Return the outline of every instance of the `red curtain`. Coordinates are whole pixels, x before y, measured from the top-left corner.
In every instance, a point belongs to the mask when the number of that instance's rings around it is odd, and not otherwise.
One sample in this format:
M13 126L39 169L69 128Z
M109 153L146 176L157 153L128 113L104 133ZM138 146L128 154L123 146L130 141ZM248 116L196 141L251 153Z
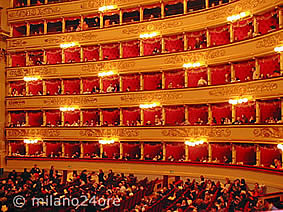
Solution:
M264 14L256 17L256 19L258 26L258 32L261 34L265 34L273 30L278 30L279 28L279 18L278 11L274 10L275 11L271 11Z
M281 159L282 155L280 150L275 146L260 146L260 163L265 166L269 166L273 164L274 160L275 159L279 159L277 160L282 161Z
M122 91L139 91L140 89L140 75L138 74L129 74L127 75L122 75L122 83L123 87Z
M78 47L74 48L68 48L64 50L65 56L65 63L80 62L80 48Z
M211 46L217 46L226 44L230 43L230 36L229 27L228 25L224 25L224 26L217 27L212 29L209 29L210 41Z
M114 43L110 44L106 44L102 45L102 47L103 59L105 60L118 59L120 55L120 45L117 43Z
M144 90L152 90L161 89L162 85L162 74L158 72L159 73L147 73L143 74L144 84Z
M144 20L146 20L151 19L151 15L154 15L154 18L159 18L161 15L160 10L161 12L161 4L159 3L151 5L147 5L143 7L144 13L144 18L143 16Z
M83 124L85 125L87 121L88 125L92 126L90 125L92 125L96 126L100 121L99 112L98 110L84 110L83 113Z
M260 101L259 104L260 108L260 112L261 122L263 123L268 119L272 117L275 120L281 120L281 101L279 100L270 100L268 101Z
M161 108L154 108L152 109L145 109L144 112L144 125L155 125L155 116L157 116L160 120L162 116L162 112Z
M280 56L278 55L271 55L273 56L263 57L265 58L260 58L258 61L260 69L260 74L265 78L271 77L274 73L276 71L280 73Z
M184 158L185 152L185 148L184 144L166 144L166 158L167 160L169 156L172 156L176 161L181 159Z
M221 65L217 66L211 67L211 85L216 85L225 84L231 82L231 66L229 65Z
M200 48L206 48L207 46L207 44L206 39L207 41L206 35L206 31L204 30L200 31L199 31L187 33L187 37L188 47L189 50L192 50Z
M137 125L137 121L140 121L140 109L138 108L125 108L122 110L123 114L123 125L127 126L131 125L129 126L135 126Z
M151 39L143 40L144 52L144 56L152 55L154 54L158 54L156 53L158 52L154 53L155 48L160 54L161 52L161 38L155 38Z
M93 46L91 46L83 47L83 54L84 58L83 59L85 62L90 61L98 61L99 59L99 46L97 45Z
M47 32L49 33L53 33L62 32L62 19L59 18L59 19L48 20L47 23Z
M221 164L222 163L224 162L224 156L226 156L231 162L232 160L232 150L231 145L227 144L211 144L212 152L212 161L219 160Z
M79 123L80 121L80 111L66 111L68 112L64 112L64 121L66 126L66 122L67 123L71 125L75 123Z
M42 143L39 143L35 144L28 144L28 154L31 155L39 154L43 152L43 147Z
M35 51L27 53L29 54L29 57L33 64L29 64L32 65L41 65L37 62L40 61L42 64L43 58L43 56L44 54L42 50L38 51Z
M255 61L253 60L249 60L251 61L246 61L238 63L233 64L234 69L235 73L236 80L245 81L252 80L253 78L253 72L252 70L254 66L255 68Z
M208 81L207 68L199 68L195 69L189 69L187 73L188 73L188 87L198 87L198 80L199 82L200 78L203 78L206 82Z
M46 124L48 125L55 126L61 123L61 112L58 110L49 110L51 111L46 111Z
M95 93L95 91L99 89L99 78L97 77L93 77L95 78L87 78L82 80L83 86L83 93L87 93L87 94L91 93Z
M24 52L21 52L12 54L11 53L12 67L17 67L26 66L26 54Z
M162 153L162 145L160 144L144 144L144 157L148 155L149 155L150 158L153 158L160 153Z
M107 92L107 88L112 84L112 88L113 87L119 90L120 89L118 89L120 85L119 80L119 76L117 75L118 76L114 76L104 77L102 78L103 90L105 92Z
M84 155L89 154L87 155L92 155L93 153L98 155L99 157L100 153L100 144L99 144L95 142L91 142L89 143L84 143L83 146L84 151Z
M166 89L171 88L184 88L184 80L185 82L184 75L184 71L182 70L175 70L177 71L172 71L164 72L165 78L165 87Z
M61 94L57 92L60 90L61 90L61 80L57 79L53 79L55 80L47 80L45 81L46 89L46 94L49 95L56 95Z
M168 125L179 125L183 123L185 119L185 110L183 106L172 106L170 107L165 107L165 124Z
M11 123L14 124L22 124L26 122L25 119L25 112L18 111L16 112L10 112L11 118Z
M107 144L103 145L103 151L107 156L107 158L114 158L112 157L116 156L120 154L120 144L118 143L114 143L116 144Z
M255 164L256 158L256 153L255 148L254 146L250 146L246 145L247 146L241 145L236 145L236 162L243 162L243 164L246 164L251 165Z
M43 121L43 113L40 111L32 111L28 112L29 121L29 125L32 127L38 127L42 125Z
M11 94L13 96L25 95L25 89L26 83L23 81L17 81L13 82L10 82Z
M138 57L140 54L140 48L139 44L140 42L136 40L135 41L131 41L125 42L122 43L123 53L123 58Z
M177 52L184 51L184 38L182 34L180 35L176 35L166 36L164 37L165 47L165 51L170 53L173 52Z
M192 161L201 161L205 160L208 161L208 145L206 144L201 144L203 145L198 145L193 147L189 146L188 148L189 160Z
M67 94L80 94L80 80L78 79L65 79L63 80L64 86L64 93Z
M46 156L49 157L51 153L52 153L56 155L60 152L62 152L62 147L61 143L53 142L46 142Z
M212 118L213 116L216 120L217 124L221 124L221 119L226 118L228 118L231 122L232 118L232 108L231 104L227 103L222 103L224 104L212 104Z
M253 102L249 102L247 103L243 103L235 106L236 112L236 117L242 117L243 114L249 121L252 116L255 120L256 114L255 103Z
M197 105L195 106L189 106L188 109L189 123L193 125L197 123L199 119L204 123L202 124L207 124L208 120L208 106L204 105Z
M105 109L101 112L103 112L103 123L106 123L106 121L108 125L115 125L119 124L120 120L120 111L117 109Z
M249 18L247 19L238 21L234 23L233 22L234 38L235 41L239 41L247 39L252 37L253 29L253 18Z
M16 153L21 155L25 155L25 146L23 142L10 142L11 149L11 153Z
M67 157L71 158L73 154L74 155L77 151L80 155L80 144L66 143L64 143L64 147L65 147L64 151L65 157Z
M38 81L31 81L28 83L29 89L29 94L32 95L42 95L43 93L43 84L41 80L36 80Z
M26 24L17 24L19 25L15 25L11 26L13 27L13 37L17 37L24 36L26 35L27 27L26 29Z
M48 49L47 51L46 49L46 54L47 64L55 64L62 63L62 50L60 49Z
M138 144L123 143L122 146L123 144L123 156L127 155L125 154L130 154L128 155L132 158L136 158L135 157L137 154L140 155L140 145Z

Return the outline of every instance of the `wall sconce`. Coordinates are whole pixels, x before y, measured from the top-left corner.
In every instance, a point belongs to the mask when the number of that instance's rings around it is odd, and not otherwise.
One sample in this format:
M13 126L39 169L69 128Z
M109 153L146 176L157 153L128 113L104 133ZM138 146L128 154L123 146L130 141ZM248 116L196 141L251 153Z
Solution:
M154 108L155 107L160 106L160 103L153 103L149 104L141 104L139 107L142 109Z
M26 144L35 144L39 142L39 140L37 139L32 139L34 140L30 139L25 139L24 142Z
M119 7L116 5L109 5L107 6L103 6L99 8L99 11L102 12L109 10L117 9Z
M283 151L283 144L278 144L277 147L279 149L282 151Z
M185 141L185 145L192 146L192 147L195 146L203 144L207 142L207 140L203 138L201 139L192 139L189 141Z
M227 17L227 21L232 22L248 16L250 15L250 12L248 11L246 12L242 12L239 14L234 15Z
M68 43L60 44L60 48L66 49L64 48L69 48L77 46L79 46L79 43L75 42L72 42Z
M30 77L24 77L24 81L28 82L31 81L36 81L42 79L38 76L34 76Z
M157 32L150 32L152 33L148 33L140 34L140 38L142 39L146 39L155 37L159 35L161 33Z
M60 107L60 111L64 112L69 111L73 111L80 108L76 107Z
M117 141L119 140L117 139L106 139L104 140L99 140L99 143L102 144L112 144L116 142Z
M283 51L283 46L277 46L279 47L275 47L274 50L274 51L279 53Z
M183 64L183 68L194 68L202 66L201 65L201 63L199 62L195 62L197 63L189 63Z
M101 77L110 76L115 74L115 72L113 71L109 71L107 72L102 72L98 73L98 76Z
M248 102L248 98L245 98L241 99L231 99L227 102L230 102L228 103L233 105L240 104Z

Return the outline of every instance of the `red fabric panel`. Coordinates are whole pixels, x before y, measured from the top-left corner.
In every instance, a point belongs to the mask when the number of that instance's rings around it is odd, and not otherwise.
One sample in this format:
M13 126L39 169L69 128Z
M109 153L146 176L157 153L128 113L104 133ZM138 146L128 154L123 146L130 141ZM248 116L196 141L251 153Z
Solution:
M260 69L260 74L263 74L264 76L265 77L269 77L267 76L268 74L270 78L273 75L274 71L279 71L280 73L280 58L278 54L277 55L267 56L269 57L260 58L258 61Z
M252 70L254 66L255 68L255 61L253 60L249 60L251 61L246 61L238 63L233 64L236 79L240 80L241 81L252 80L253 76L253 72Z
M53 80L46 80L45 83L46 87L46 91L47 95L58 95L58 90L61 90L61 80L57 79Z
M12 67L19 67L26 66L26 56L24 52L19 52L21 53L17 53L11 54L12 63Z
M99 116L99 111L97 110L84 110L83 113L83 123L84 125L87 121L88 122L90 126L92 121L94 125L98 124L100 120L98 119L100 119Z
M136 57L138 57L140 54L140 48L139 44L140 42L136 40L135 41L131 41L125 42L122 43L123 53L123 58Z
M271 31L276 29L277 31L279 28L279 20L278 11L272 11L256 17L256 20L258 24L258 32L261 34L265 34Z
M232 119L232 108L231 104L227 103L222 103L224 104L212 104L212 117L216 118L217 124L221 124L221 119L224 118L229 118L230 122Z
M91 78L83 79L83 92L89 92L94 93L93 90L94 89L96 88L94 87L99 88L99 78L97 77L93 78Z
M65 126L67 122L71 125L75 123L75 122L78 123L79 123L80 119L80 111L66 111L68 112L64 112L64 118Z
M195 146L193 147L189 146L188 150L189 150L188 152L189 156L189 160L192 161L200 161L207 160L208 158L208 146L207 144L203 144L201 145Z
M31 112L32 111L28 112L29 121L29 125L32 127L37 127L42 125L43 121L43 113L40 111L33 111Z
M65 62L68 63L76 62L80 62L80 48L78 47L76 48L68 48L64 50L65 56Z
M59 123L61 123L61 112L58 110L49 110L51 111L46 111L46 124L50 125L54 125L54 126L58 124Z
M146 125L146 123L150 121L151 125L155 125L155 116L157 115L160 120L162 116L162 112L161 108L154 108L152 109L145 109L144 112L144 125Z
M131 126L133 122L134 124L135 125L136 125L138 120L139 122L141 118L140 117L140 109L138 108L125 108L122 110L123 114L123 125L128 126L130 124Z
M122 79L123 91L127 91L127 89L130 91L139 91L140 89L140 75L138 74L129 74L127 75L122 75Z
M57 19L47 20L47 23L53 23L62 22L62 19L60 18Z
M122 146L123 144L123 155L124 157L127 152L129 154L131 158L134 158L136 154L140 155L140 145L138 144L123 143Z
M229 65L221 65L217 66L211 67L211 85L216 85L225 84L231 82L231 66ZM227 75L227 79L226 77Z
M212 29L209 29L210 40L211 46L217 46L226 44L230 43L230 36L229 27L228 25L224 25L224 26L217 27Z
M144 90L152 90L161 89L162 83L162 74L159 72L155 73L147 73L143 74L144 84Z
M144 144L144 156L149 155L150 158L152 158L159 154L160 153L162 153L162 145L160 144Z
M236 117L242 117L243 114L249 121L252 116L255 120L256 114L255 107L255 103L253 102L247 102L249 103L244 103L237 105L235 105L236 113Z
M217 160L219 160L222 164L224 161L224 156L226 156L231 162L232 156L232 150L231 145L229 145L223 144L225 145L219 144L211 144L212 152L212 161Z
M103 77L102 79L103 89L104 92L107 92L107 88L112 84L112 87L116 87L118 88L120 83L119 82L119 76L111 76L107 77Z
M112 158L116 155L118 154L119 156L120 152L120 144L118 143L114 143L116 144L109 144L103 145L103 151L107 156L107 158Z
M60 49L48 49L47 51L46 49L46 54L47 64L55 64L62 63L62 50Z
M18 25L13 25L13 37L18 37L27 35L26 34L26 26L25 24L22 24Z
M39 153L39 154L43 152L43 147L42 143L38 143L36 144L28 144L28 149L29 147L28 151L29 150L28 154L31 155L35 155L33 154Z
M65 79L63 80L64 84L64 93L67 94L80 94L80 80L78 79Z
M17 112L19 111L15 112L10 112L11 118L11 123L13 124L17 124L19 121L19 124L22 124L26 122L25 119L25 112L19 112L21 111Z
M32 95L42 95L43 93L43 84L41 80L36 80L38 81L31 81L28 83L29 89L29 94Z
M164 72L165 76L165 87L166 89L171 88L184 88L184 71L182 70L175 70L177 71L172 71Z
M185 118L185 110L183 106L172 106L170 107L165 107L165 124L168 125L179 125L184 122Z
M114 125L116 121L118 124L120 121L120 111L117 109L104 109L103 112L103 123L107 122L109 126L110 125Z
M10 142L11 149L11 153L17 153L17 152L22 155L25 155L25 146L23 142Z
M83 47L83 53L84 59L82 60L87 61L98 61L99 59L99 46L95 45L97 46L93 46Z
M55 154L59 154L57 153L62 152L62 148L61 143L46 142L46 156L49 157L49 155L53 152Z
M260 146L260 153L261 151L260 158L260 163L265 166L269 166L273 164L274 159L277 159L281 161L281 159L282 155L280 150L275 146Z
M66 21L70 21L79 20L80 22L80 17L64 17L65 22Z
M198 121L199 117L202 122L203 120L203 124L207 124L208 120L208 106L204 105L198 105L194 106L189 106L188 109L189 123L193 125L197 123L196 122Z
M165 44L165 48L166 52L176 52L183 51L184 49L184 39L183 35L172 35L170 36L165 36L164 38Z
M207 81L205 82L209 81L206 79L208 78L207 73L207 68L199 68L195 69L189 69L187 73L188 73L188 87L198 87L198 82L201 77L205 80Z
M143 40L144 52L144 56L152 55L154 54L153 52L155 48L160 52L161 52L161 38L155 38L151 39Z
M107 60L114 59L118 59L120 56L119 44L118 43L115 43L111 44L106 44L102 45L103 59L105 60L109 59Z
M24 95L25 91L25 89L26 83L23 81L17 81L13 82L10 82L11 94L13 96L15 96Z
M253 18L249 18L247 19L238 21L234 23L233 22L234 38L235 41L239 41L247 39L252 37L253 29Z
M268 119L271 117L278 120L281 120L281 101L279 100L270 100L268 101L260 101L259 104L260 108L260 112L261 122L263 123Z
M73 154L77 152L80 153L80 144L74 144L68 143L64 143L65 150L64 148L64 150L65 156L72 157Z
M236 145L236 162L243 162L245 164L255 164L256 158L256 153L255 148L254 146L250 146Z
M183 158L185 154L185 148L184 144L166 144L166 158L167 160L169 156L172 156L175 160L179 160Z
M206 48L207 46L206 39L207 41L206 36L206 30L201 30L203 31L199 31L187 33L187 37L188 47L189 50L192 50L200 48Z
M100 144L91 142L92 143L84 143L83 146L84 151L84 155L89 154L89 155L93 154L93 153L98 155L99 157L100 153Z

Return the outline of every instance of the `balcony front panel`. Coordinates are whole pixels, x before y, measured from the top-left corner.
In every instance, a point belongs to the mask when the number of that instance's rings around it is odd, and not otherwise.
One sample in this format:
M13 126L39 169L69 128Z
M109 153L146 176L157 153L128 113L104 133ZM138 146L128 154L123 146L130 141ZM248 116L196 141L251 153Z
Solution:
M7 75L7 80L23 79L24 76L40 75L42 78L55 77L59 78L62 77L79 77L97 75L99 71L114 70L120 73L129 73L149 71L154 71L172 69L180 69L184 63L199 61L203 62L207 65L237 61L247 59L265 54L268 54L274 52L274 48L283 41L283 30L281 30L267 35L227 45L205 49L185 52L143 57L137 57L133 58L109 61L104 61L68 64L48 65L26 67L8 68L6 69Z
M186 139L204 137L209 141L216 142L232 142L253 143L251 142L276 144L283 141L283 126L273 125L253 125L239 126L232 125L228 126L194 126L186 127L188 126L180 127L98 127L90 128L86 127L50 128L6 128L6 140L19 140L31 138L40 138L44 140L52 140L59 141L57 140L79 141L77 140L86 141L96 141L108 137L115 137L122 141L157 141L155 142L165 141L184 142Z

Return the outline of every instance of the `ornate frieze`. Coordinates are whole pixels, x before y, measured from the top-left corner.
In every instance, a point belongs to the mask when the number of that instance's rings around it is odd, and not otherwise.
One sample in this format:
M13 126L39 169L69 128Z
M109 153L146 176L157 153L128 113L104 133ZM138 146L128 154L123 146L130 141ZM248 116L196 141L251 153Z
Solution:
M7 69L7 78L14 78L28 76L38 75L40 76L53 75L57 74L57 68L53 67L43 66L39 66L35 67L27 67L19 68Z
M93 72L97 73L100 71L118 70L128 70L135 67L136 63L133 61L114 61L112 62L107 61L103 62L98 62L96 63L83 65L81 68L82 68L82 73L89 72L89 73L93 73Z
M41 138L56 137L60 136L60 131L55 129L7 129L7 137L11 137L16 138L18 137L23 138Z
M39 7L25 8L14 10L8 10L8 19L21 18L28 18L36 16L38 16L42 17L51 15L58 14L61 12L61 7L57 6L51 6L51 5L47 7Z
M145 94L147 93L141 94L143 93L137 94L133 94L125 95L121 96L121 101L124 102L144 103L148 102L159 101L164 103L164 102L172 100L179 100L183 98L183 94L170 92L157 92L159 93L155 93Z
M283 32L279 32L279 33L269 36L265 37L264 38L259 40L256 45L256 48L264 48L273 47L281 43L279 42L282 42L283 38Z
M83 32L75 34L70 34L58 35L55 37L48 38L43 41L47 44L58 44L58 45L65 42L73 42L90 41L97 41L97 36L96 32L93 32L89 31L87 32Z
M80 136L85 137L113 137L117 136L122 137L135 137L139 136L139 131L136 129L119 129L115 128L113 129L92 129L80 130Z
M97 102L97 98L95 97L84 96L76 97L70 97L67 96L63 97L47 98L43 100L43 104L48 106L49 105L78 105L93 104Z
M167 129L162 131L162 135L164 136L171 137L186 137L184 138L191 137L230 137L232 132L231 133L231 129L227 128L205 127L191 127L193 128L175 129Z
M263 127L265 128L260 128L254 129L254 131L253 132L255 137L268 138L276 138L280 139L281 138L282 140L283 136L283 128L281 127Z

